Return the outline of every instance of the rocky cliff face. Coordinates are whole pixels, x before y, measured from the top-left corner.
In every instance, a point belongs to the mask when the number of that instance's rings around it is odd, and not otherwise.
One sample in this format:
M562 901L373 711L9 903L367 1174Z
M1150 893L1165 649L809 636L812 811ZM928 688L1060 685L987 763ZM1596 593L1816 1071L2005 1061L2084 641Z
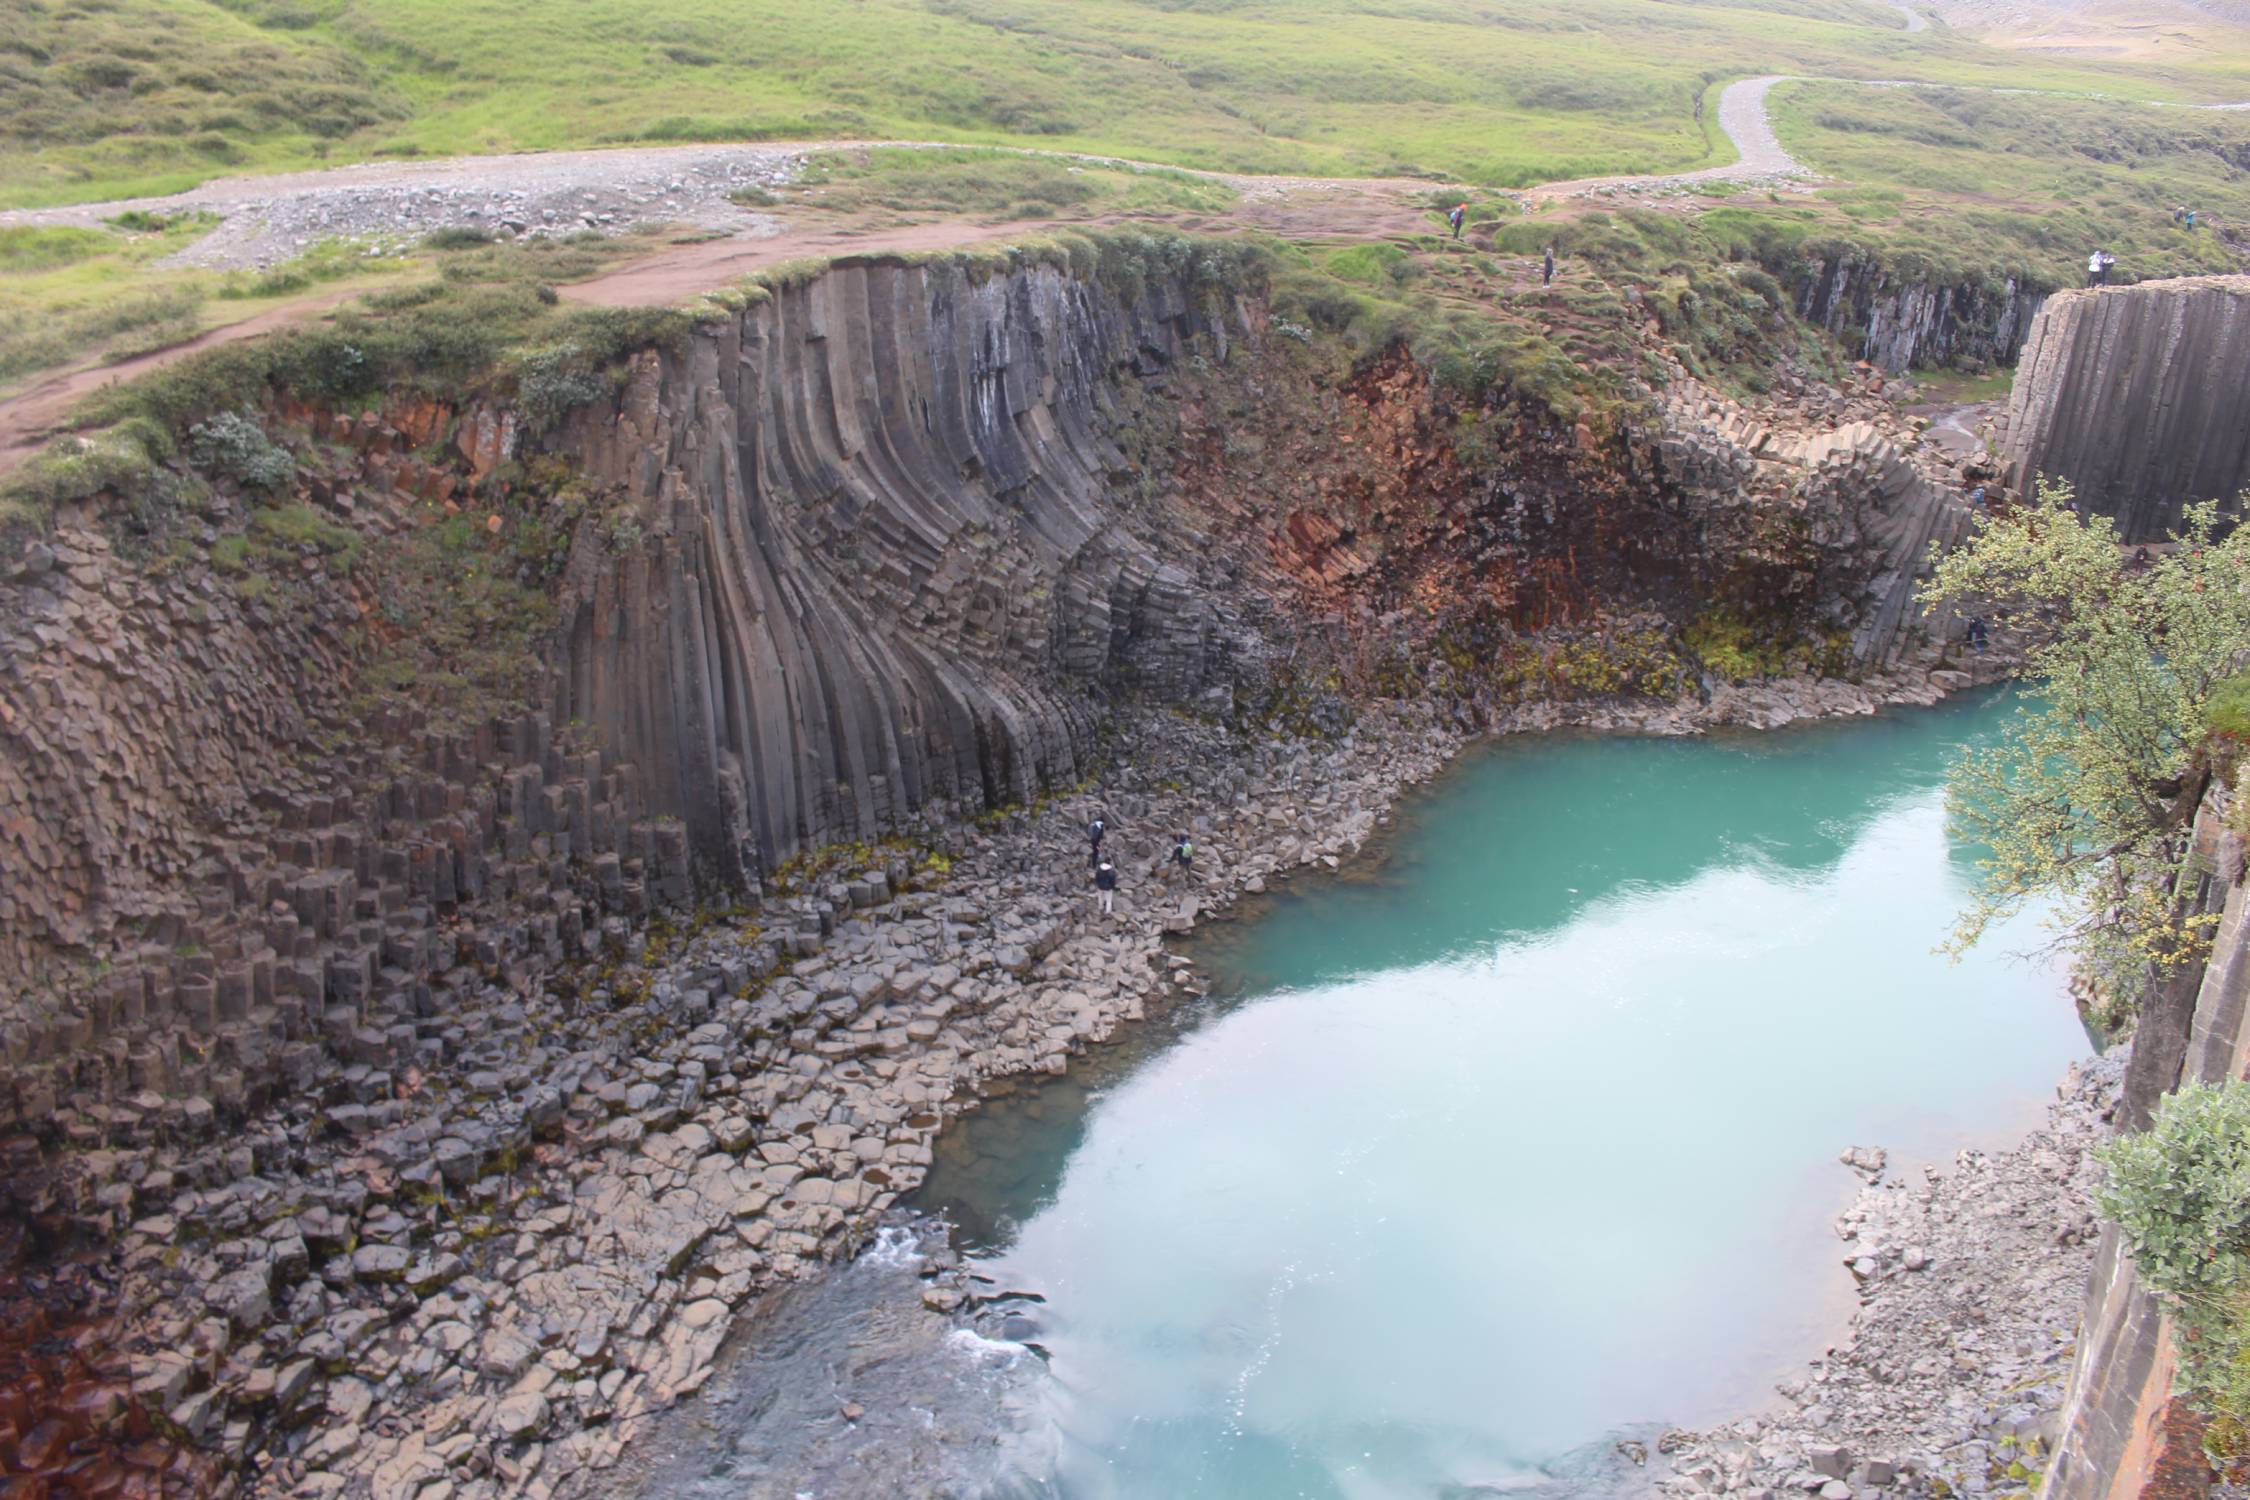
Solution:
M1894 374L1915 366L2006 365L2015 361L2046 294L2020 286L2013 278L1954 283L1909 280L1859 260L1838 257L1793 268L1797 314L1860 350L1860 356Z
M552 714L596 725L605 743L648 771L652 796L684 819L699 868L732 883L807 846L872 837L919 810L964 801L981 809L1083 776L1102 694L1140 688L1180 702L1227 681L1241 636L1233 607L1196 582L1205 565L1196 537L1163 508L1136 453L1161 435L1167 372L1198 339L1219 359L1243 313L1214 288L1169 283L1128 302L1050 266L974 283L952 266L849 264L700 333L680 355L643 357L614 406L583 412L553 443L627 498L638 538L626 546L582 546L566 580Z
M2201 1426L2187 1408L2170 1400L2174 1367L2169 1326L2152 1297L2141 1288L2113 1227L2106 1227L2087 1297L2060 1442L2040 1493L2052 1500L2138 1500L2144 1496L2201 1495L2212 1477L2200 1447ZM2230 795L2220 788L2206 798L2195 823L2196 856L2203 873L2202 908L2222 916L2202 977L2148 1003L2137 1026L2121 1117L2127 1127L2144 1122L2157 1097L2185 1082L2241 1077L2250 1061L2250 886L2245 885L2244 848L2226 828Z
M2041 476L2070 482L2081 504L2117 518L2127 541L2159 540L2177 526L2184 505L2215 498L2230 500L2250 482L2250 277L2194 278L2056 295L2034 321L2011 396L2002 453L2007 482L2025 491Z
M1679 382L1657 409L1599 431L1498 393L1464 412L1401 352L1351 370L1265 328L1256 294L1179 266L1127 293L1030 257L996 273L896 262L846 263L633 358L619 385L536 440L504 404L402 398L380 414L273 411L270 424L300 451L295 493L252 504L221 489L158 550L115 551L97 514L71 516L0 588L0 848L15 873L0 896L0 1120L125 1134L210 1129L228 1110L359 1067L364 1093L436 1049L463 998L599 951L630 919L701 893L735 899L800 851L881 836L923 815L982 812L1086 777L1111 703L1135 695L1223 718L1244 707L1298 722L1321 693L1455 693L1495 709L1550 695L1693 690L1669 630L1716 604L1848 643L1842 658L1875 667L1899 652L1917 560L1959 520L1882 428L1759 418ZM195 548L251 541L282 499L301 528L368 543L488 521L500 550L459 565L514 568L510 528L562 527L568 563L540 584L556 618L529 694L443 724L361 680L380 637L418 628L375 564L291 541L251 580L196 563ZM550 493L559 467L588 508Z

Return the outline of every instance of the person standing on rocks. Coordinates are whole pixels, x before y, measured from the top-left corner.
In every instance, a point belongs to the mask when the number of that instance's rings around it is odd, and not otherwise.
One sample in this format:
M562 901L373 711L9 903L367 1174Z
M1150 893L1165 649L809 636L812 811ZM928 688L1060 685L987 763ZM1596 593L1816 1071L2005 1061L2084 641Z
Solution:
M1102 846L1106 833L1106 820L1098 814L1089 825L1088 832L1090 842L1092 862L1097 865L1102 864Z
M1117 885L1117 873L1115 867L1105 859L1098 863L1095 873L1095 883L1098 892L1101 912L1105 915L1113 915Z
M1551 285L1555 270L1556 262L1554 247L1551 243L1545 248L1542 267L1543 279L1543 286Z
M1181 877L1192 879L1192 844L1186 832L1176 836L1175 846L1172 853L1172 861Z
M2105 251L2097 250L2090 255L2088 265L2088 288L2105 285L2108 272L2115 259Z

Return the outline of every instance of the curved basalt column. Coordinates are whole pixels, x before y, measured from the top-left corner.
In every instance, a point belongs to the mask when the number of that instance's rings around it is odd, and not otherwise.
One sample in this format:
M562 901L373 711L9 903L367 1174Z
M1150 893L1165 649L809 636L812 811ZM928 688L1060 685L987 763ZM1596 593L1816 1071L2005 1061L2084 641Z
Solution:
M1084 775L1103 694L1129 688L1185 699L1223 676L1234 626L1167 556L1195 555L1131 455L1164 423L1152 403L1173 360L1198 338L1223 351L1222 297L1170 284L1131 301L1051 267L1024 268L977 282L953 266L847 263L696 334L682 352L642 356L613 407L579 415L554 445L627 493L632 511L604 546L582 537L566 583L554 707L558 722L582 718L647 775L651 806L682 818L699 868L728 882L827 842L871 837L933 803L1001 804Z
M2184 505L2210 499L2231 499L2250 482L2250 276L2175 280L2055 295L2035 318L2013 389L2002 456L2009 485L2027 491L2040 476L2070 482L2081 504L2117 518L2127 541L2158 539L2177 527Z

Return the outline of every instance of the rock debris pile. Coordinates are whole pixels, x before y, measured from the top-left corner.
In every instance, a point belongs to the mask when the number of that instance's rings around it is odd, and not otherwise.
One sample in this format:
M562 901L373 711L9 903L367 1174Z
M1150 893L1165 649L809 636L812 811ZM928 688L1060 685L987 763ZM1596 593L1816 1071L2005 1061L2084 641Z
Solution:
M2099 1173L2089 1151L2105 1134L2122 1076L2122 1058L2113 1055L2071 1069L2044 1126L2004 1153L1961 1151L1949 1171L1928 1168L1888 1180L1883 1152L1854 1148L1844 1162L1870 1183L1836 1225L1861 1302L1848 1341L1779 1389L1785 1403L1773 1412L1673 1443L1672 1470L1661 1487L1673 1497L1725 1494L1780 1500L1797 1495L1843 1500L1960 1495L2023 1496L2034 1492L2055 1442L2076 1329L2098 1233L2091 1197Z
M447 1043L411 1063L356 1062L222 1141L198 1148L159 1144L111 1152L104 1190L131 1222L109 1261L87 1271L127 1303L125 1348L135 1400L223 1458L252 1456L257 1494L436 1498L548 1493L614 1461L644 1417L703 1384L735 1311L760 1290L851 1251L930 1162L929 1138L983 1078L1063 1066L1175 981L1160 944L1242 889L1308 863L1332 867L1369 837L1398 789L1440 767L1460 735L1416 715L1369 720L1327 749L1276 740L1243 747L1190 720L1154 714L1130 728L1105 789L973 834L945 880L894 851L745 917L672 939L661 925L627 938L629 953L527 998L497 984L427 1025ZM1116 920L1099 918L1086 891L1085 821L1098 806L1111 819L1110 855L1127 874ZM1209 865L1193 885L1160 883L1176 829L1192 828Z

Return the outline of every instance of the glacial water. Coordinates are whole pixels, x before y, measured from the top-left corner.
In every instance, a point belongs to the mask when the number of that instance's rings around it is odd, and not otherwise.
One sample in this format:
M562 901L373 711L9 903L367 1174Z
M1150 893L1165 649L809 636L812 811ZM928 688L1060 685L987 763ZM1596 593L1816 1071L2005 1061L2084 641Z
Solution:
M1335 876L1301 880L1193 941L1215 994L1162 1015L1058 1078L992 1103L946 1131L919 1207L947 1219L989 1291L1024 1293L988 1309L976 1334L931 1328L905 1240L821 1293L851 1310L783 1308L783 1339L746 1358L652 1493L704 1496L1042 1495L1081 1500L1397 1500L1510 1493L1611 1494L1634 1476L1611 1456L1617 1435L1723 1419L1753 1408L1843 1328L1851 1286L1829 1223L1858 1184L1835 1158L1852 1144L1934 1162L2025 1128L2085 1042L2031 920L1996 934L1957 966L1936 955L1973 868L1946 839L1939 782L1952 755L2013 709L1992 700L1763 736L1682 740L1551 738L1476 751L1405 806L1384 850ZM868 1408L857 1423L835 1419L842 1398Z

